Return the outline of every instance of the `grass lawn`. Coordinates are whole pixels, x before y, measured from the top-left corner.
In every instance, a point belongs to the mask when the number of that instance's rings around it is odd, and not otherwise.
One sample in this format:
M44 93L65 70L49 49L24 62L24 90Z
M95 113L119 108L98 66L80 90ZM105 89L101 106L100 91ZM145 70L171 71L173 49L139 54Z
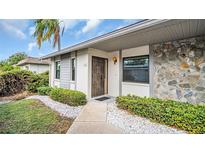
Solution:
M55 134L66 133L71 124L72 124L73 120L65 117L61 117L58 113L52 110L46 106L41 102L38 100L28 99L30 100L22 100L6 104L4 104L0 105L0 134L37 134L35 133L42 134L53 133Z

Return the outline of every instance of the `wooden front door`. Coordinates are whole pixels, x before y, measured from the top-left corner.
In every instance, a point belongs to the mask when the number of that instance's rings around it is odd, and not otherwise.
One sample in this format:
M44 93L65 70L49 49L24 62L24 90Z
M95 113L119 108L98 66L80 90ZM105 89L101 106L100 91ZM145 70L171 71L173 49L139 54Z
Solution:
M106 73L107 75L106 70L106 59L98 57L92 57L92 97L101 96L99 95L104 95L105 93L105 89Z

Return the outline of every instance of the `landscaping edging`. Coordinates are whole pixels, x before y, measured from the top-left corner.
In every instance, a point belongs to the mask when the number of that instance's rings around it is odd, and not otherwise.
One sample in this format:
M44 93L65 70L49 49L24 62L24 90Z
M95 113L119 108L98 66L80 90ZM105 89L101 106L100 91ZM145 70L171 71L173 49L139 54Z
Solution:
M124 133L135 134L186 134L186 132L172 128L167 126L152 122L150 120L134 115L131 114L118 108L117 109L116 103L112 102L114 103L108 103L107 114L107 122L117 127L121 128L124 132Z
M77 117L81 111L83 107L84 106L81 106L75 107L64 104L61 103L53 100L48 96L44 96L34 95L35 96L30 96L25 99L37 99L41 101L47 106L56 111L60 113L61 116L64 116L69 118L73 118L73 119Z

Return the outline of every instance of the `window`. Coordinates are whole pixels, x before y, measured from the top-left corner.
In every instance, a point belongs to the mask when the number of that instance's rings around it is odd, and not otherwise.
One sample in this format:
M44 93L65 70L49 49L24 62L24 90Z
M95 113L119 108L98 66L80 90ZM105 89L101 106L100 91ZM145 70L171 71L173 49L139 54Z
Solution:
M149 57L148 55L146 56L139 56L135 57L123 58L123 82L132 82L145 83L149 83Z
M71 61L71 72L72 70L71 75L72 75L71 78L72 81L75 81L75 64L76 66L75 62L75 58L72 58Z
M57 61L55 64L56 71L55 74L56 79L60 79L60 61Z

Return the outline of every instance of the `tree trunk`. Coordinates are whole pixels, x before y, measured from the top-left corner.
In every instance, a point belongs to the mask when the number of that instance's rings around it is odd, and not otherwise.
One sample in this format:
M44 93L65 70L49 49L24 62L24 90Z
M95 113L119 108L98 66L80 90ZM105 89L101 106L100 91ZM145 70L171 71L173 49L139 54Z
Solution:
M61 42L60 37L60 26L58 24L58 51L62 50L61 49L61 47L60 40Z
M58 51L62 50L61 49L60 39L60 35L59 34L58 43Z

